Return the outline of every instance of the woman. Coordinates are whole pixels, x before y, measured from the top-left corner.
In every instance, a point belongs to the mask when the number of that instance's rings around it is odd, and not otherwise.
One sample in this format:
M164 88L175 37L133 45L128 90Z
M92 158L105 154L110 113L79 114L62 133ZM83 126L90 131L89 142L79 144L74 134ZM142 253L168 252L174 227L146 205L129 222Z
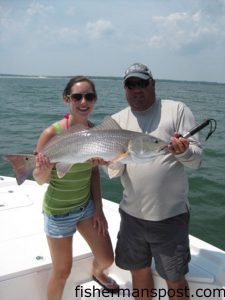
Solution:
M108 234L107 223L102 208L102 203L100 185L100 179L98 167L99 160L95 159L84 163L74 164L70 171L62 178L58 178L54 165L49 162L48 158L41 153L43 148L50 139L56 135L66 131L69 128L77 124L81 124L88 128L95 126L88 120L89 114L93 111L97 96L94 83L88 77L82 76L76 76L69 81L64 90L63 95L65 103L68 104L70 112L66 117L53 124L44 130L39 139L36 148L36 167L33 172L34 179L40 184L50 182L44 198L43 208L45 229L52 260L52 271L47 290L48 300L60 300L62 296L64 287L71 270L72 264L72 243L73 235L77 229L90 246L95 258L93 262L93 278L105 288L111 291L117 291L119 287L113 279L105 275L103 271L113 263L114 258L112 246L110 238Z

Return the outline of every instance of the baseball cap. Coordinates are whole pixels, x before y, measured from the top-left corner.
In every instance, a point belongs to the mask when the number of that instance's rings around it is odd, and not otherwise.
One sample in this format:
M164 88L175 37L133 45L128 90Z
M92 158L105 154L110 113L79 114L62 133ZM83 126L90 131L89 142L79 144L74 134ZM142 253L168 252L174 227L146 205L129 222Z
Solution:
M124 81L129 78L132 77L137 77L146 80L152 78L153 78L151 72L147 66L143 64L139 63L135 63L131 65L131 66L126 69L124 76Z

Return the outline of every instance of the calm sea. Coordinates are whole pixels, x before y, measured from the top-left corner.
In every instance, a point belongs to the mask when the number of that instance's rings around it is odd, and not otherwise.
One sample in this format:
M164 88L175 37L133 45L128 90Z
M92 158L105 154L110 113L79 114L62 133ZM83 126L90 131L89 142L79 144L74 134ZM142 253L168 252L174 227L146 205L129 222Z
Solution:
M213 118L217 120L217 130L206 143L204 139L208 131L207 127L200 132L200 137L204 148L204 157L202 167L198 170L188 170L190 186L191 220L191 234L225 250L225 178L224 174L225 164L225 119L224 115L225 107L225 84L219 84L215 83L157 80L156 85L157 95L163 98L178 100L182 101L190 107L199 123L208 118ZM42 130L56 120L60 118L68 111L62 99L62 91L68 80L64 77L50 78L0 77L0 120L1 124L0 135L0 156L9 153L29 153L33 151L37 140ZM105 116L110 115L125 107L126 103L124 98L121 78L94 77L98 93L98 99L95 110L91 117L92 121L100 123ZM109 180L102 171L102 182L103 196L116 202L120 202L122 190L119 179ZM11 168L8 163L0 159L0 175L13 176Z

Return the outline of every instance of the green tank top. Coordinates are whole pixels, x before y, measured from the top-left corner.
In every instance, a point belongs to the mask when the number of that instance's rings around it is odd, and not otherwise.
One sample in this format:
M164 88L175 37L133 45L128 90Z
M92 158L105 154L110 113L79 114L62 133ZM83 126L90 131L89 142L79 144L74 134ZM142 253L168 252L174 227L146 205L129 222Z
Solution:
M73 165L69 172L62 178L57 177L56 168L53 168L46 193L45 194L43 204L43 211L49 214L63 214L83 206L89 200L90 196L91 175L92 169L92 164L88 163L78 163ZM57 134L61 133L61 130L59 130L59 126L57 121L53 126L58 129L56 131Z

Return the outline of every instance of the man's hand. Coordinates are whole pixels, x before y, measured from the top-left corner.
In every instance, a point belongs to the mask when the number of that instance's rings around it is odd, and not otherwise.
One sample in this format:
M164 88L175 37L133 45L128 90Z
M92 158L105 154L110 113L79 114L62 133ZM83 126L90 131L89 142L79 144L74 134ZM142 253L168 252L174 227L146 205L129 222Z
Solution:
M184 153L188 148L189 146L189 141L181 136L179 133L175 133L173 137L171 137L171 141L169 145L168 144L168 149L172 154L177 155Z

